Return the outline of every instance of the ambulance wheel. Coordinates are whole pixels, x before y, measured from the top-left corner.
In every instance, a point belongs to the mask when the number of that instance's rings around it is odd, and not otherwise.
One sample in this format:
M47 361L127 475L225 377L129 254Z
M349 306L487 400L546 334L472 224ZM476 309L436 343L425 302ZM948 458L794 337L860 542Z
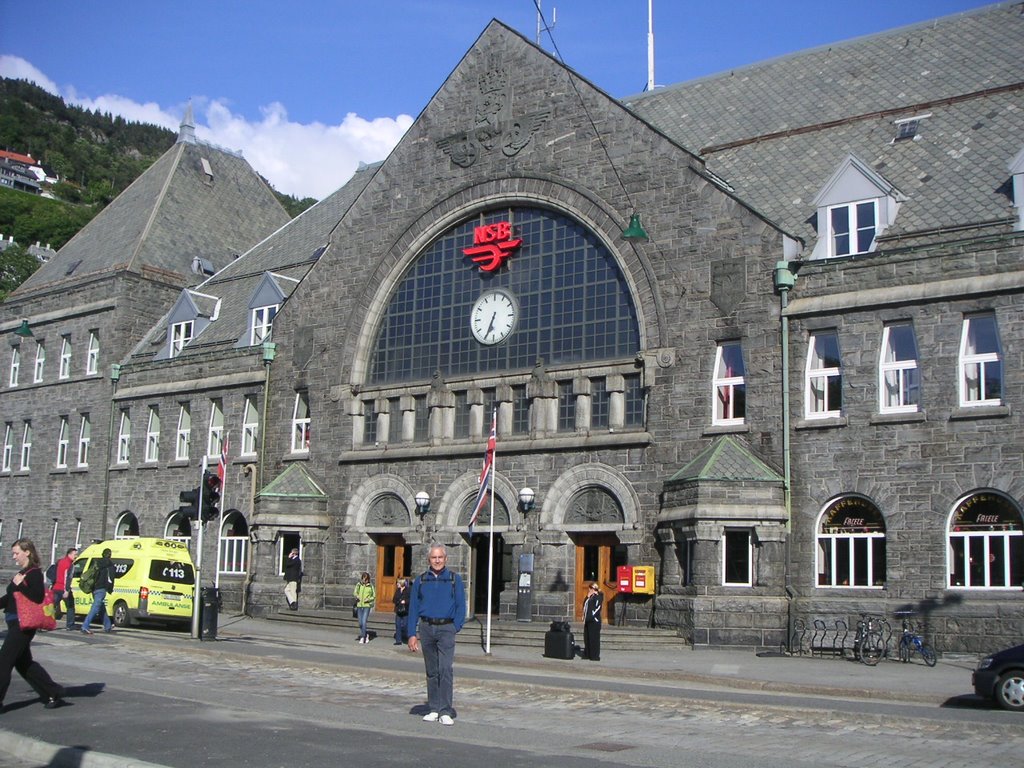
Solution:
M115 603L113 610L113 621L114 625L120 628L132 626L132 621L130 617L127 605L124 601L119 601Z

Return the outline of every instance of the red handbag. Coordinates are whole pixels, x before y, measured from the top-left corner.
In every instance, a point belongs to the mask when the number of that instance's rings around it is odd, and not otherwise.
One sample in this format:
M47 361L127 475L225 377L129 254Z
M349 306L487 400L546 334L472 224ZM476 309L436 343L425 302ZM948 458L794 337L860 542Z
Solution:
M42 603L35 603L24 594L18 591L14 591L19 625L22 630L37 630L48 631L56 629L57 624L55 616L56 613L51 590L45 590Z

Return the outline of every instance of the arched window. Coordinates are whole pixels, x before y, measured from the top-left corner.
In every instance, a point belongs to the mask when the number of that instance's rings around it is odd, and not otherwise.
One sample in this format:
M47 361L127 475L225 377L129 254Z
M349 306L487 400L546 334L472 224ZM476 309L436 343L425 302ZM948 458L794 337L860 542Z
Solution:
M167 518L164 531L164 538L181 542L187 545L191 542L192 529L191 524L191 520L181 513L175 513Z
M115 530L114 539L125 539L136 538L140 536L140 532L138 520L133 513L126 511L119 518L115 526Z
M818 527L816 555L817 586L822 587L845 587L882 588L886 579L886 543L885 522L879 509L868 499L858 496L845 496L831 502L822 513Z
M545 209L512 207L490 211L463 222L441 235L421 253L396 287L382 319L369 368L369 380L375 384L427 381L438 371L442 377L530 369L541 359L551 366L634 357L640 347L639 325L628 285L612 253L590 230L566 215ZM495 271L485 271L463 250L474 247L475 229L487 225L503 227L507 222L510 241L522 240Z
M224 515L223 522L220 530L219 549L219 572L225 574L244 574L247 569L247 561L249 537L249 531L247 523L243 515L238 510L232 510Z
M956 505L950 518L948 537L948 570L950 587L994 589L1003 588L1020 589L1024 581L1024 527L1020 510L1011 499L996 491L979 491L966 496Z

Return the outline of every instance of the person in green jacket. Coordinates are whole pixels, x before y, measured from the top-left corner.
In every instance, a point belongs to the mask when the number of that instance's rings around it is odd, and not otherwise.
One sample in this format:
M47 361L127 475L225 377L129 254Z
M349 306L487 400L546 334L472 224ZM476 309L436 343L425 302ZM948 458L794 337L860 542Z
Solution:
M359 581L354 588L353 594L356 599L356 610L359 623L360 634L358 638L358 643L365 644L369 642L369 637L367 629L367 622L369 614L375 603L375 589L371 582L369 573L363 572Z

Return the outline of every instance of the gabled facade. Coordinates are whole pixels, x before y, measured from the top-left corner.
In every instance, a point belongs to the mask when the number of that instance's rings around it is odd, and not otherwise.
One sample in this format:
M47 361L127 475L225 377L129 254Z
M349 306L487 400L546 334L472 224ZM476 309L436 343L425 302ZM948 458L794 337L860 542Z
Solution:
M229 455L224 511L205 553L228 603L259 614L283 608L280 573L285 552L298 545L306 572L303 608L344 608L360 571L374 574L380 610L387 610L396 578L420 572L429 543L442 541L467 582L471 613L540 621L577 617L588 582L604 585L610 621L676 627L696 645L789 646L798 622L853 620L862 612L915 611L940 651L979 651L1014 640L1024 617L1024 460L1019 449L1024 333L1024 247L1020 211L1023 20L1018 5L1003 4L615 101L497 20L485 29L391 155L197 285L177 286L119 361L117 389L106 402L117 443L102 507L119 534L197 536L175 510L202 462ZM615 595L619 565L655 566L655 595ZM472 527L483 451L493 424L497 438L493 493ZM28 427L15 420L8 455L18 464ZM18 361L22 379L38 365L29 348Z

